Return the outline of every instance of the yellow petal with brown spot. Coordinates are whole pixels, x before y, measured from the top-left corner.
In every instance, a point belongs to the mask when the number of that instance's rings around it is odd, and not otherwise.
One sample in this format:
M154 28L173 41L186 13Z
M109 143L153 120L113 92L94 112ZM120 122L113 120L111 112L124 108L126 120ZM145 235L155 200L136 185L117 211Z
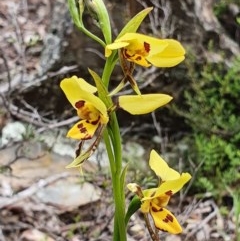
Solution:
M164 208L160 207L153 207L150 209L150 213L154 221L154 223L157 229L174 234L178 234L182 232L182 228L181 226L174 215L171 212Z
M98 123L94 125L87 122L85 121L87 120L82 120L78 122L68 131L67 136L74 139L83 140L91 139L95 133L99 125L99 123Z
M74 77L72 78L67 78L63 80L62 80L60 85L65 94L69 101L76 110L76 103L77 103L82 100L89 103L90 104L96 108L101 114L103 123L107 123L108 122L108 118L107 109L105 105L101 100L101 99L96 96L92 93L95 87L89 84L85 81L83 79L79 79Z

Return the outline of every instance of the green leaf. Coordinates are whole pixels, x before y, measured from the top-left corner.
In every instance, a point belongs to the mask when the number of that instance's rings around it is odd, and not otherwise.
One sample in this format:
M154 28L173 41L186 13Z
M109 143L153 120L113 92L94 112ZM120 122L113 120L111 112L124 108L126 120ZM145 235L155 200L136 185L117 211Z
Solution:
M153 8L154 7L150 7L143 10L136 15L127 23L119 34L117 38L119 38L125 34L128 33L135 33L139 27L142 22L149 13Z
M126 175L128 167L128 164L127 164L122 171L120 178L120 182L122 186L121 187L122 190L124 190L125 184Z
M136 194L132 199L128 207L127 214L126 212L125 219L125 225L127 225L129 221L131 216L141 207L141 201L140 199Z
M78 7L76 4L75 0L68 0L68 6L70 13L70 14L72 18L74 23L79 29L81 31L88 36L99 43L101 45L104 47L106 45L103 40L102 40L95 35L89 31L84 27L83 19L84 5L83 0L79 0L78 5L79 3L79 10Z
M122 171L121 176L121 182L124 183L125 181L126 174L127 172L128 164L127 164Z
M98 94L100 99L104 102L107 107L111 106L111 100L109 96L108 97L108 92L102 80L98 74L92 70L90 69L88 69L95 82L96 86L98 90Z
M65 167L67 168L73 168L80 167L83 163L86 160L90 157L93 152L91 149L85 152L86 153L81 154L74 159L70 164Z
M236 21L240 26L240 17L238 17L237 16Z

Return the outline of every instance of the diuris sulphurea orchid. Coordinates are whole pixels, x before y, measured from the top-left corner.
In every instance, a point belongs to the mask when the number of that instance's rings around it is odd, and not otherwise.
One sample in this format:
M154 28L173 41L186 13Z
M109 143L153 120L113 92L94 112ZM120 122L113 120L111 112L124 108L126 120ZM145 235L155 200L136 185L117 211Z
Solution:
M118 86L112 91L111 95L115 94L123 88L127 82L129 82L134 91L139 95L141 94L136 81L135 80L132 75L134 68L134 63L144 67L149 67L152 65L156 67L171 67L175 66L181 62L185 59L185 51L182 45L178 41L171 39L160 39L137 33L127 33L122 36L116 39L113 44L108 44L105 48L105 56L108 57L111 55L113 50L119 50L119 58L120 64L124 74L124 77Z
M60 85L66 96L69 101L76 110L78 116L82 119L78 122L68 131L67 136L74 139L82 140L91 139L97 130L100 125L106 125L109 119L107 111L107 108L100 98L99 98L93 94L97 91L96 87L92 86L83 79L75 76L70 77L72 78L66 78L62 80Z
M175 66L181 62L185 59L185 51L182 45L178 41L171 39L160 39L137 33L128 33L115 40L113 44L108 44L105 49L105 56L108 57L110 56L113 50L119 49L122 56L129 61L135 63L144 67L148 67L152 65L159 67L171 67Z
M131 183L127 185L130 191L131 191L138 195L141 201L141 205L140 210L145 214L150 214L154 222L156 228L160 230L168 232L173 234L177 234L182 232L182 228L174 215L170 211L165 208L167 205L172 195L179 191L191 178L191 175L188 173L183 173L181 174L169 167L167 163L159 156L155 150L151 150L149 164L151 168L160 179L159 186L155 188L153 188L142 190L139 185L135 183Z
M67 137L73 138L81 141L78 149L76 152L76 158L67 166L68 168L75 167L80 167L82 163L92 155L98 145L104 128L109 120L107 108L100 98L99 98L93 94L98 90L95 86L93 86L88 83L83 79L76 76L72 76L71 78L66 78L62 80L60 85L71 105L75 108L80 119L67 133ZM81 153L84 140L91 139L97 132L96 138L90 146L85 152Z

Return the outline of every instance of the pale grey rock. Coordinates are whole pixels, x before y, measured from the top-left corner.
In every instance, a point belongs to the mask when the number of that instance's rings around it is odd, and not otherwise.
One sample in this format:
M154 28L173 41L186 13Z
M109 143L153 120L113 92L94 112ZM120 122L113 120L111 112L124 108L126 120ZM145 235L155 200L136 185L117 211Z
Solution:
M86 182L81 184L79 183L79 179L75 178L69 178L64 180L63 180L52 184L46 188L41 190L36 194L37 196L42 202L61 207L68 210L72 210L78 207L92 203L97 201L100 200L101 192L97 187L91 184Z
M1 139L0 146L4 146L11 142L17 142L23 140L24 135L26 132L26 127L20 122L10 122L12 123L8 123L2 130L2 135Z

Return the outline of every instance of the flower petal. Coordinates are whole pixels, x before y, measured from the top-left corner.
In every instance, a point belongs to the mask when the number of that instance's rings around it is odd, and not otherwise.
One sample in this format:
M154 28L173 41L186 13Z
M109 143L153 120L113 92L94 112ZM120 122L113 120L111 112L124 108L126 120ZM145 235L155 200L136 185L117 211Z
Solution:
M143 191L144 197L143 199L142 197L142 201L148 200L152 200L156 198L161 197L166 194L166 195L171 196L177 192L191 179L191 175L188 173L182 173L180 177L178 179L166 181L160 184L161 185L157 188L154 188L157 190L151 189L147 189Z
M105 57L109 57L111 54L113 49L114 50L119 49L129 45L129 43L127 42L115 42L111 44L110 44L105 47Z
M177 179L180 177L180 173L169 167L167 163L161 158L155 150L152 150L150 154L150 157L149 164L151 168L156 174L156 175L160 177L162 181L165 181Z
M149 213L150 211L151 204L151 200L147 200L143 202L142 201L141 208L141 212L145 213Z
M151 65L146 59L146 58L138 54L136 54L132 57L130 57L129 56L128 61L133 62L144 67L150 67Z
M74 83L76 86L80 86L75 88L80 88L88 92L93 93L97 92L97 88L94 86L90 84L83 79L81 78L76 77L78 76L73 76L70 78L66 78L62 80L60 85L62 89L65 88L69 88L66 86L70 83Z
M143 48L144 47L144 43L150 44L149 55L154 55L158 53L163 51L168 45L168 42L165 40L147 36L147 35L136 33L128 33L117 39L115 41L116 43L123 42L131 42L131 44L133 47L131 47L132 50L134 46L135 44L137 48L139 48L139 44L141 44Z
M136 194L138 192L139 186L138 184L134 183L129 183L128 185L127 183L127 188L132 192Z
M185 58L184 56L174 57L170 57L162 56L161 53L160 54L152 56L146 57L146 58L150 63L156 67L163 67L161 68L169 67L173 67L177 65L182 62Z
M150 206L155 204L155 205L163 207L167 206L167 205L169 201L171 196L170 196L166 194L162 194L161 196L155 197L155 195L157 188L152 188L154 189L147 189L143 191L144 198L141 199L142 203L141 207L141 211L144 213L149 212Z
M149 197L155 196L154 195L158 189L159 188L149 188L151 189L147 189L143 190L143 194L144 196L143 200L146 200L148 196Z
M165 40L168 44L168 45L161 53L162 56L175 57L180 56L184 56L186 52L185 51L185 50L181 44L181 43L176 40L172 39L165 39L164 42Z
M160 230L168 232L172 234L178 234L182 232L182 228L181 226L174 215L171 212L164 208L160 207L153 207L150 209L150 213L154 221L156 228L160 229Z
M178 179L166 181L161 184L158 188L158 189L153 197L153 198L156 197L163 195L161 194L166 194L170 196L176 193L177 192L191 179L191 175L188 173L182 173L180 177Z
M120 96L119 99L119 106L123 109L131 114L135 115L140 114L144 114L149 113L166 104L170 101L171 101L172 97L168 95L164 94L146 94L144 95L134 95Z
M96 131L99 125L99 123L95 124L96 125L88 123L86 120L82 120L78 122L68 131L67 136L68 137L75 139L82 140L86 140L92 138Z
M165 39L164 42L165 40L168 44L168 46L162 51L151 53L146 58L147 60L155 66L158 67L172 67L178 64L184 60L185 58L185 51L183 47L178 41L171 39Z
M104 103L98 97L93 94L97 89L93 86L89 84L84 80L75 76L71 77L73 78L67 78L63 80L62 80L60 85L65 94L69 101L75 109L77 109L75 105L79 101L83 100L90 103L92 105L102 114L102 118L104 123L108 122L108 118L107 109Z

